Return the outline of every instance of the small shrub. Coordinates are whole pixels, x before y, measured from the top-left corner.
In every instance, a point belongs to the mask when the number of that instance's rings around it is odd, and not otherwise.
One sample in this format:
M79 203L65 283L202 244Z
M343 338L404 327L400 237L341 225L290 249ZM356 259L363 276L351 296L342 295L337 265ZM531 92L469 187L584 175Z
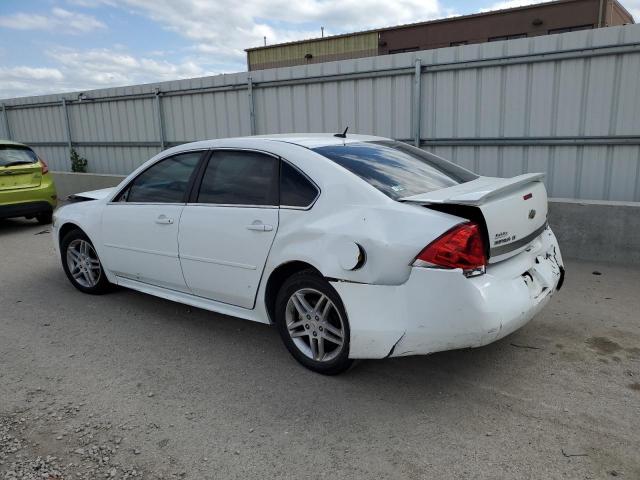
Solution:
M72 172L83 173L87 173L87 168L88 160L85 158L80 156L76 150L73 147L70 151L70 156Z

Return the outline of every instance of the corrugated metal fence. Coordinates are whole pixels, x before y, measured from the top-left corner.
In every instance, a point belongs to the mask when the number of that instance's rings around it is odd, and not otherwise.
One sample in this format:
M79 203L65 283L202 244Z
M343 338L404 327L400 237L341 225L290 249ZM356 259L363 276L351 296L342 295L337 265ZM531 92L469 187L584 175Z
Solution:
M86 92L4 100L0 135L33 145L55 170L69 170L68 150L72 144L88 160L90 172L126 174L166 146L207 138L283 132L337 132L349 126L349 132L375 134L412 142L485 175L510 176L533 171L546 171L549 191L553 197L640 201L640 24L596 30L343 61Z

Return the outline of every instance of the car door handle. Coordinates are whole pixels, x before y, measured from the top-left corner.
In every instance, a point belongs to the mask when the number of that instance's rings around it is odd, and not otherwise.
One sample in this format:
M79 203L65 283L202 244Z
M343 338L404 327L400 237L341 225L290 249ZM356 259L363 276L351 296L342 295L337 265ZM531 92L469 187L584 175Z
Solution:
M273 226L271 225L264 224L260 223L254 223L250 225L249 224L246 228L249 230L256 231L264 231L264 232L273 230Z
M172 218L168 217L165 215L161 215L159 216L158 216L155 222L158 224L173 224L174 220Z

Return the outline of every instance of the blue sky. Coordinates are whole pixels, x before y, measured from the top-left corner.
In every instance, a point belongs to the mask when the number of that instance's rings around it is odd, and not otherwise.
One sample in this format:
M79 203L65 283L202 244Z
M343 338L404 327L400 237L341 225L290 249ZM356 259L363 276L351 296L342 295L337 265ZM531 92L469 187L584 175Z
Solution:
M192 77L244 70L247 66L243 49L261 44L265 35L269 44L318 36L323 25L327 35L411 22L533 3L537 0L451 0L393 0L252 0L234 1L220 0L0 0L0 98L79 90ZM636 17L640 16L640 0L622 0Z

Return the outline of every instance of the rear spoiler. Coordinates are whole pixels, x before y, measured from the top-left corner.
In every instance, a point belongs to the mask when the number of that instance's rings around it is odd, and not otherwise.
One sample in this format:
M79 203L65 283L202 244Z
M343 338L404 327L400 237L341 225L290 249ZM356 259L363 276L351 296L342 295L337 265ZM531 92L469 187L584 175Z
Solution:
M400 201L413 203L428 204L443 204L480 205L486 202L487 199L513 191L525 184L543 180L545 173L529 173L510 178L480 177L475 180L450 187L434 191L401 198Z

